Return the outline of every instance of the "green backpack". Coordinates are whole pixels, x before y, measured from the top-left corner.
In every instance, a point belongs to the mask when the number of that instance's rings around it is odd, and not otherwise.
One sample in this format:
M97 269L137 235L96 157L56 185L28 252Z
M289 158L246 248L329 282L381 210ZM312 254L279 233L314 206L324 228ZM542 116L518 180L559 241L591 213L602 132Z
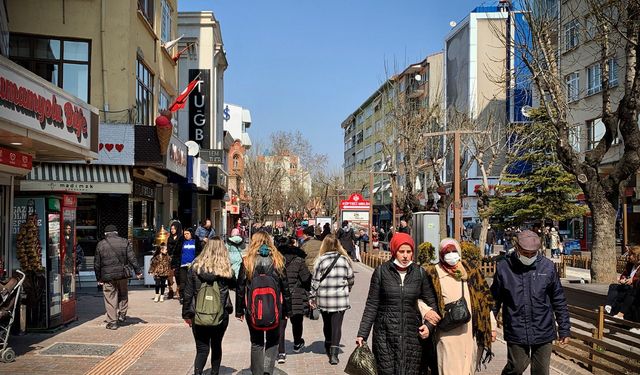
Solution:
M220 289L217 282L210 283L202 282L196 297L194 324L202 326L216 326L220 324L224 315L224 310L221 299Z

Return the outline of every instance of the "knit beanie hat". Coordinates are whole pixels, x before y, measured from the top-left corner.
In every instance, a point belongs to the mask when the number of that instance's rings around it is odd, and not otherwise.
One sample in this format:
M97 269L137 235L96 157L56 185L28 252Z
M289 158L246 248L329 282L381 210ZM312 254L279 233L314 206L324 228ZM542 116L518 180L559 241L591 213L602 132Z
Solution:
M393 236L390 242L390 250L392 258L395 258L395 255L401 246L405 244L410 246L413 252L415 250L415 246L413 238L409 234L397 232L393 234Z

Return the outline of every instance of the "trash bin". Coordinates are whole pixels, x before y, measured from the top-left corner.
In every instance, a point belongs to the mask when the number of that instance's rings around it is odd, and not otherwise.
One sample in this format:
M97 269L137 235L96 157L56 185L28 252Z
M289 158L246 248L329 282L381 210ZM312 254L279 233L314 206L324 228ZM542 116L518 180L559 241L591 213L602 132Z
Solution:
M155 282L153 276L149 274L149 271L151 260L153 256L151 255L145 255L144 258L144 285L147 286L151 286L155 285Z

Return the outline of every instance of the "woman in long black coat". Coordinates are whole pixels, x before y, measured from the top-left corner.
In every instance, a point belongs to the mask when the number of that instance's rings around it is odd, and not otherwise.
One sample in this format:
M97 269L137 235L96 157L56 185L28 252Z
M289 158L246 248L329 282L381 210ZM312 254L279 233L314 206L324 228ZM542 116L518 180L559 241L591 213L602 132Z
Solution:
M304 316L308 311L308 294L311 284L311 274L305 263L306 253L296 246L292 244L290 239L283 236L278 244L278 249L285 258L285 266L292 302L292 315L289 319L292 327L294 342L293 351L298 354L305 346L305 342L303 338L303 328ZM285 336L287 320L282 320L280 326L280 336L278 362L283 364L286 360L285 343Z
M361 345L367 340L372 327L374 328L372 349L376 359L378 375L409 375L421 373L423 346L420 340L429 337L430 329L424 324L417 305L419 298L434 309L438 308L432 284L425 271L412 261L415 245L410 235L403 233L395 233L390 244L392 259L377 267L373 273L364 313L359 328L356 344Z

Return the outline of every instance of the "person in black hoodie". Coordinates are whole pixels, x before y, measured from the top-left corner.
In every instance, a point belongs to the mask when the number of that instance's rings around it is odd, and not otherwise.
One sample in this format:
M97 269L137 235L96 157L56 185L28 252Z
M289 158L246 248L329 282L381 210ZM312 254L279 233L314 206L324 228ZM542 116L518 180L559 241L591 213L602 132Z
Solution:
M277 243L278 249L285 259L285 266L292 303L292 314L290 318L294 340L293 352L298 353L306 346L303 337L303 328L304 316L308 311L308 293L311 283L311 274L305 263L306 253L295 245L295 238L291 239L286 237L280 237ZM280 326L280 340L278 350L278 363L286 363L285 338L287 320L282 320Z
M331 226L329 223L325 223L323 226L323 230L319 237L318 236L318 240L322 241L327 235L331 234Z
M196 356L194 362L194 374L199 375L203 373L209 352L211 352L211 375L219 374L222 356L222 341L229 322L229 314L234 310L229 295L229 289L235 287L236 279L232 270L224 242L219 237L215 237L208 241L203 250L195 259L191 265L183 292L184 302L182 308L182 316L185 321L192 329L196 347ZM219 324L212 326L197 325L194 319L197 295L203 283L217 283L220 295L220 301L224 306L223 316Z
M177 243L172 258L172 268L174 271L180 291L184 289L187 278L189 268L196 257L201 253L202 249L201 242L195 237L191 228L186 228ZM180 299L180 303L183 303L184 299L181 292Z
M168 255L172 258L174 253L177 245L182 234L182 227L180 221L173 221L170 226L170 232L167 241L167 245ZM175 295L173 289L174 279L177 275L174 274L174 270L172 267L171 272L167 280L168 284L169 290L167 299L171 299L175 296L179 297L180 292L176 281L176 290Z

